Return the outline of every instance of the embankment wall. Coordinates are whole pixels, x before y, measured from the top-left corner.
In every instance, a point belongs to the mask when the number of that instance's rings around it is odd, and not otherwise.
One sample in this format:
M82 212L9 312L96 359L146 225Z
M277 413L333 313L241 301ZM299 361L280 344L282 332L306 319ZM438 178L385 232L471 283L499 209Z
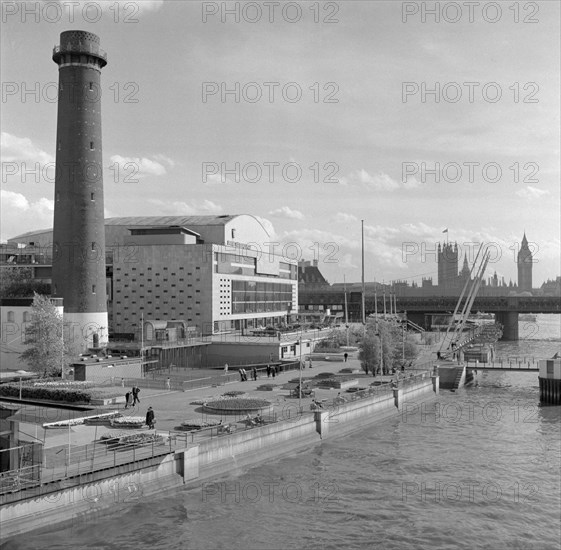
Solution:
M3 505L0 509L1 534L2 539L30 531L50 527L58 523L62 527L88 521L110 510L118 510L150 495L186 485L195 486L218 477L240 473L240 468L251 466L302 450L321 443L322 439L352 433L376 422L400 413L406 403L432 400L438 393L438 377L427 377L390 391L384 390L377 395L340 404L332 408L310 412L279 422L210 439L141 464L129 464L128 468L118 467L61 482L54 492L41 496Z

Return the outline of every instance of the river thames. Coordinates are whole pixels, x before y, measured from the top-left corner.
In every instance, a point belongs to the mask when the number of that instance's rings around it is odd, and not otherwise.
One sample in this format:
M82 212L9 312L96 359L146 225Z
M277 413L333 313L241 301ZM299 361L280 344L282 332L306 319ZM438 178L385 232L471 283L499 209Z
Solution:
M537 372L480 372L478 383L454 392L443 390L434 402L408 404L400 415L344 437L327 440L306 451L242 471L234 468L231 476L195 489L177 491L124 503L109 515L97 516L93 510L91 519L45 534L22 535L2 545L6 549L209 549L356 549L369 548L392 549L555 549L561 547L559 520L561 515L560 478L561 446L560 407L540 407ZM539 315L534 327L524 328L527 338L518 342L498 343L497 357L551 357L560 348L560 317Z

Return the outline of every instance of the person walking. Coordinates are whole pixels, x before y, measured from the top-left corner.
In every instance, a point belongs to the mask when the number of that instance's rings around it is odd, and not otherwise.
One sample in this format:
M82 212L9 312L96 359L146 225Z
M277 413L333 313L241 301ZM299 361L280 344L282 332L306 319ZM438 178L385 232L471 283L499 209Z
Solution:
M130 392L126 392L125 397L125 407L123 408L127 409L128 407L129 402L130 398Z
M145 423L148 425L149 429L153 429L154 428L155 420L155 414L152 408L153 407L148 407L148 410L147 410Z
M252 368L252 372L253 380L256 381L257 379L257 371L256 367L254 367Z
M140 391L140 388L137 386L133 386L132 391L133 401L132 405L134 406L136 403L140 403L140 401L138 395Z
M348 354L346 351L344 354L344 362L347 362L348 358Z
M270 378L271 374L271 368L270 364L267 364L266 373L267 371L267 377Z
M229 367L228 363L225 363L224 368L224 374L228 374Z
M125 386L125 382L124 378L121 378L121 385L124 389Z
M171 381L170 377L168 377L166 382L166 386L168 391L171 391Z

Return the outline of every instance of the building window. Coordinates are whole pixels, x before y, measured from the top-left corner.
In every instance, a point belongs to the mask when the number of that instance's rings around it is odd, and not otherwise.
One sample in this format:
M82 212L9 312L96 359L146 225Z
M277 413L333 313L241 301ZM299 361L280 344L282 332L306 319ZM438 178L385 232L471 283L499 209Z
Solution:
M89 90L92 91L93 89L93 82L89 82Z
M23 322L25 323L30 322L31 318L30 317L30 313L26 311L26 312L23 313Z
M90 199L91 201L95 201L95 193L92 192L90 195Z
M92 141L90 141L90 150L94 150L94 142Z
M7 321L13 323L15 322L15 314L13 311L9 311L7 314Z
M95 294L96 292L96 285L92 285L92 294Z

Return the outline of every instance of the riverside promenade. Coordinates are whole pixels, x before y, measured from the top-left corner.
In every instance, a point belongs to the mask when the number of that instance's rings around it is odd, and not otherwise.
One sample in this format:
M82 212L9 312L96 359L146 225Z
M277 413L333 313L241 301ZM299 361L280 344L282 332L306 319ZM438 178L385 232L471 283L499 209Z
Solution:
M235 474L248 467L317 445L326 438L348 434L400 413L405 401L432 400L438 393L438 377L430 374L425 364L399 375L399 384L389 384L391 376L367 376L361 371L357 357L352 355L346 363L331 356L329 361L315 360L312 368L302 369L302 379L311 378L321 373L334 374L343 370L363 390L350 393L342 389L315 389L315 400L324 403L320 409L311 410L312 397L299 398L287 382L299 379L300 370L282 371L274 379L261 376L257 381L234 381L221 386L198 388L191 391L145 390L140 393L140 404L132 409L110 405L91 410L72 410L23 404L19 412L21 436L43 443L42 462L10 473L2 479L0 516L3 526L2 536L10 536L33 529L50 528L55 524L71 520L81 521L91 516L93 505L97 514L114 506L118 486L129 499L137 494L148 495ZM68 425L61 428L45 429L42 424L53 420L53 412L69 418L81 418L114 410L133 416L144 416L149 405L154 409L157 421L156 429L125 430L104 426ZM262 413L265 424L249 427L244 420L246 414L224 415L206 413L200 404L229 391L243 391L247 396L268 400L272 406ZM184 420L206 418L232 425L232 432L214 426L191 432L177 430ZM122 445L120 440L115 446L99 441L104 434L119 436L135 434L149 436L148 440ZM263 384L274 385L273 391L265 391L258 389Z

